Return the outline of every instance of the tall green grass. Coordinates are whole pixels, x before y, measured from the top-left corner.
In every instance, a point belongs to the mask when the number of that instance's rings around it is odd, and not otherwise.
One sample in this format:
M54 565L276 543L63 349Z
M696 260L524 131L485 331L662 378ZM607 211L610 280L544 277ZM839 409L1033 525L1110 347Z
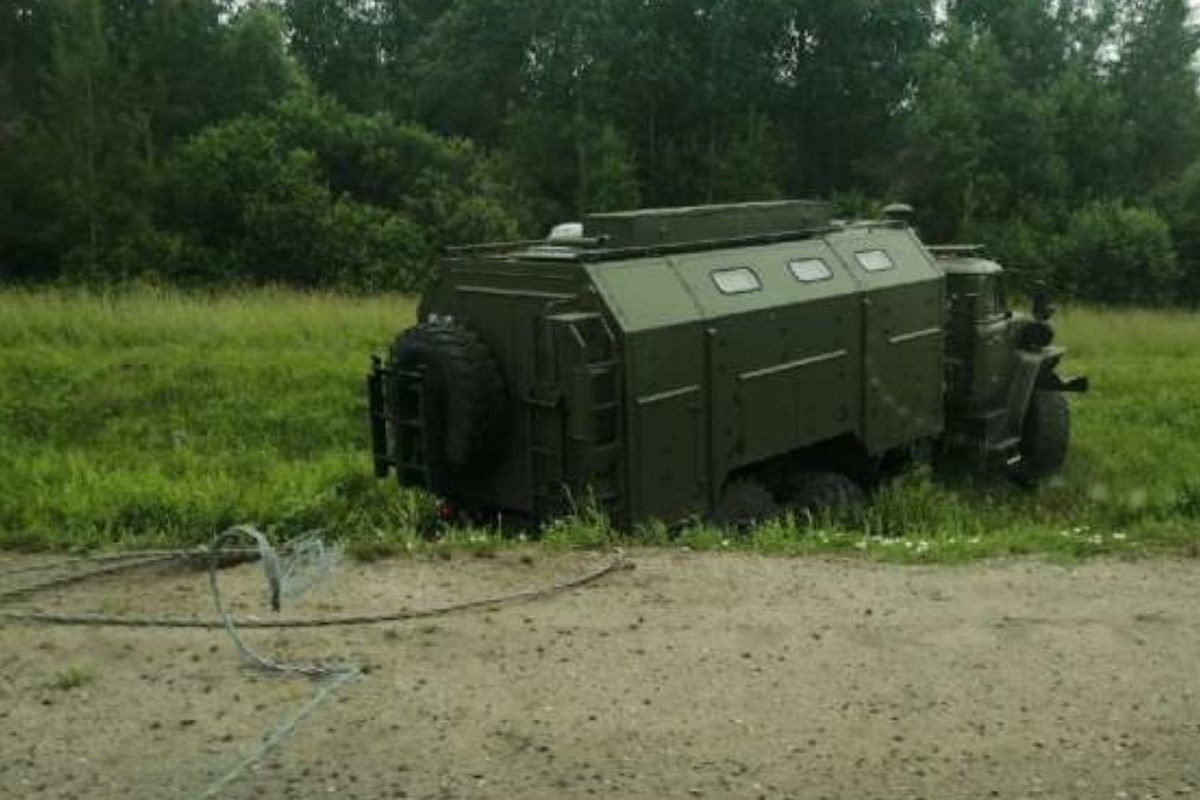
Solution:
M148 290L113 294L0 291L0 546L29 548L201 542L225 525L250 521L287 534L318 526L350 540L363 556L426 547L414 531L429 501L371 478L363 380L369 356L413 320L413 300L397 296L362 298L274 291L205 296ZM1181 312L1068 310L1059 318L1060 339L1071 348L1063 371L1090 375L1093 393L1073 399L1074 444L1066 472L1038 492L1021 491L1001 481L983 482L918 472L880 491L863 518L847 523L786 519L741 538L703 525L680 533L651 525L636 533L638 542L680 544L697 549L752 548L768 552L862 552L896 560L942 560L1025 552L1077 555L1097 552L1196 551L1200 516L1200 316ZM620 537L587 514L550 527L545 540L555 546L597 546ZM486 552L497 544L494 531L454 531L449 544Z
M0 292L0 542L9 546L84 545L125 541L191 542L208 539L216 529L237 521L319 523L325 508L349 514L356 496L375 491L364 475L369 471L363 382L369 355L412 321L413 301L396 295L365 299L271 291L212 297L147 291L114 295ZM404 511L394 493L378 493L386 512Z

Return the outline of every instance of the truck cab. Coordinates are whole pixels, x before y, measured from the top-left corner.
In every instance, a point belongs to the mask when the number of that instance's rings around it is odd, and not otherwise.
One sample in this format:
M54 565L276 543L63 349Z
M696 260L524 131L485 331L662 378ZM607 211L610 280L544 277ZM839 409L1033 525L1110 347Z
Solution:
M979 245L930 247L947 279L946 404L948 428L942 449L949 456L964 456L985 469L1001 467L1023 482L1034 482L1059 471L1065 458L1068 436L1068 412L1063 393L1087 391L1087 379L1062 380L1055 372L1066 350L1053 345L1052 309L1043 297L1035 298L1033 314L1018 313L1008 306L1002 265L985 257ZM1041 439L1046 446L1037 446L1032 439Z

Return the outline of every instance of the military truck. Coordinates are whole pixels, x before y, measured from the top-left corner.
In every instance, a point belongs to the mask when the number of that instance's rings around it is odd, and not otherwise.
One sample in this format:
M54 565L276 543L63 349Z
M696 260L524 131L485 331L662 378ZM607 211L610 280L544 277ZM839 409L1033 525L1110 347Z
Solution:
M1046 302L1030 317L1009 311L1001 286L1002 268L971 247L926 248L903 219L851 222L832 220L828 205L808 200L594 214L544 240L454 248L419 306L419 321L373 362L368 382L375 473L442 495L451 507L528 520L545 520L588 501L599 505L618 526L707 518L733 526L769 517L782 508L812 511L861 502L864 492L922 453L974 468L1003 470L1026 482L1042 480L1062 467L1070 435L1065 392L1086 390L1086 380L1062 380Z

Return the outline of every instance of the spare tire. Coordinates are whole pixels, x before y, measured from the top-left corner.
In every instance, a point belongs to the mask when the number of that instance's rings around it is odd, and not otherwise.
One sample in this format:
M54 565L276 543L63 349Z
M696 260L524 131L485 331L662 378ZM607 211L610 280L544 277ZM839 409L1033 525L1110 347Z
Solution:
M465 471L493 452L501 437L507 409L507 392L502 373L492 352L475 332L460 326L440 322L420 324L401 335L392 347L391 367L394 372L420 373L424 376L425 398L424 418L430 449L425 455L433 472L440 475Z

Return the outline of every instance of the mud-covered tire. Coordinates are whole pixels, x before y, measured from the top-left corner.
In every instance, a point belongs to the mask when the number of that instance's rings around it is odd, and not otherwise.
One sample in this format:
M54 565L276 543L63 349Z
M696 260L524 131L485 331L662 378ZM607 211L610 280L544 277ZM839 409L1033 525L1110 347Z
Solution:
M866 496L862 488L850 478L840 473L831 471L810 471L797 474L789 481L786 502L787 508L800 516L819 517L826 515L843 516L859 513L866 504Z
M1031 399L1024 422L1020 447L1021 460L1016 468L1016 477L1021 483L1032 484L1050 477L1060 472L1065 462L1070 440L1070 417L1069 404L1062 393L1054 391L1036 391Z
M723 489L714 516L714 522L721 526L739 530L745 530L757 524L769 521L779 515L780 509L774 497L762 483L752 478L738 478L727 483Z
M451 473L467 470L492 453L502 436L507 404L506 386L498 364L491 351L475 332L460 326L441 323L423 323L402 334L392 347L391 369L402 372L424 372L428 393L425 411L426 423L432 446L426 457L437 472Z

